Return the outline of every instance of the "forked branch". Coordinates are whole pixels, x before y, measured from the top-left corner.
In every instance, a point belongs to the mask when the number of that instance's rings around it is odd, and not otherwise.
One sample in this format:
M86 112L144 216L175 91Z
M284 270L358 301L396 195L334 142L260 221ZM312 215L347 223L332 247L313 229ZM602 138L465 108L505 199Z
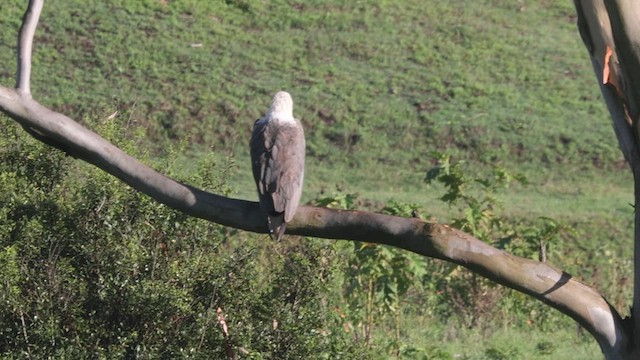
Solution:
M425 222L414 218L410 219L357 211L345 211L305 206L299 209L294 219L288 226L288 233L330 239L343 239L385 244L405 249L421 255L441 259L458 264L499 283L530 295L569 315L587 329L597 339L606 355L626 345L628 340L624 335L620 316L597 291L575 280L571 276L544 263L514 256L490 246L472 236L444 225ZM131 157L98 135L83 127L65 115L49 110L31 98L29 88L29 78L31 47L35 26L42 2L33 0L30 4L20 33L17 89L0 87L0 110L26 128L36 133L38 139L48 141L69 154L92 164L120 179L132 187L177 210L224 225L250 231L263 233L267 231L266 222L262 217L257 203L229 198L209 193L175 181L159 173Z

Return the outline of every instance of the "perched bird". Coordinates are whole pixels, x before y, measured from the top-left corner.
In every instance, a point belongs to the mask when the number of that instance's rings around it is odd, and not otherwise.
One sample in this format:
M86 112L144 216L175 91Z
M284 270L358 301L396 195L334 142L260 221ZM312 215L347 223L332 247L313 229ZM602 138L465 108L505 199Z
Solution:
M260 207L266 217L270 235L278 240L282 239L287 223L291 221L295 214L299 204L303 187L305 152L305 140L301 122L293 117L293 102L290 94L284 91L280 91L274 96L269 110L266 115L255 122L250 143L250 149L253 173L259 196Z

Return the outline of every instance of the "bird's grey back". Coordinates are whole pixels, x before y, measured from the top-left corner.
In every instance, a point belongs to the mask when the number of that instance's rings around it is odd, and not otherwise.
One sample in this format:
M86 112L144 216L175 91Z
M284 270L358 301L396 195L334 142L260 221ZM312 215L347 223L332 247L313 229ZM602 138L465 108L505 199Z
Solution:
M299 120L289 121L282 121L277 118L271 119L265 117L256 121L250 143L253 173L258 189L262 211L268 214L284 213L284 221L289 222L295 214L301 197L304 176L305 144L304 134Z

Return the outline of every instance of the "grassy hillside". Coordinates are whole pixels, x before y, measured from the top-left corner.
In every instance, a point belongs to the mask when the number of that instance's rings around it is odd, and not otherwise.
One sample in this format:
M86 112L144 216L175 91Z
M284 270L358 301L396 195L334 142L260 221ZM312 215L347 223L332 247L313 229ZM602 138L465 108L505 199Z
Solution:
M375 205L393 199L420 204L426 212L446 221L453 212L436 201L442 190L423 183L426 171L434 164L429 151L445 151L464 161L470 172L481 173L496 163L529 177L530 185L510 187L502 197L507 215L532 219L542 215L557 217L577 228L576 247L590 255L608 251L619 256L630 256L631 180L617 145L584 48L577 33L572 1L426 1L420 0L343 2L332 0L305 1L263 0L192 1L130 0L90 1L47 1L37 34L32 89L37 100L77 119L105 120L115 112L128 124L146 127L148 140L141 142L160 158L169 146L183 140L190 144L185 161L211 151L236 159L232 187L238 197L255 199L247 151L252 122L266 111L272 95L281 88L293 94L296 114L304 124L308 146L305 199L313 199L322 191L356 192ZM0 64L0 83L12 85L15 63L13 48L25 1L3 0L0 6ZM584 263L563 264L597 283ZM620 289L604 288L608 296L620 296Z
M253 120L263 113L273 92L285 88L294 95L297 115L303 119L309 140L309 188L314 192L332 182L344 183L374 198L404 192L403 187L393 187L377 195L378 189L391 183L411 186L421 181L423 172L430 166L429 149L450 150L481 168L484 163L500 161L519 168L537 180L593 169L607 171L621 169L622 161L574 24L573 8L570 1L521 4L509 1L397 2L366 2L350 5L321 0L312 4L252 1L150 1L67 2L45 7L35 60L34 91L45 103L79 118L86 115L105 116L120 108L131 120L148 127L151 138L162 147L168 139L187 138L199 150L233 154L238 158L241 195L252 194L247 178L246 143ZM7 30L15 30L22 8L21 1L9 1L2 14ZM11 65L15 31L2 33L2 63ZM2 79L10 78L12 72L2 72Z
M236 156L238 166L236 189L241 197L254 197L248 168L247 141L253 121L265 111L273 93L282 88L294 94L295 114L303 120L308 138L308 168L307 197L337 184L381 202L393 198L433 201L421 183L425 172L432 164L430 150L448 151L467 161L475 171L497 162L530 176L533 187L518 193L538 209L575 184L617 180L624 166L577 32L572 2L515 3L511 1L395 2L361 2L349 5L328 1L290 3L282 1L145 1L68 1L45 6L35 54L34 92L44 103L80 119L88 115L103 118L117 110L133 122L148 127L149 147L161 151L171 141L184 138L193 145L194 156L205 150ZM3 50L0 59L8 70L14 62L12 52L22 1L12 1L1 11L7 30L2 35ZM13 72L4 71L1 79L6 84ZM613 203L596 193L595 201ZM574 207L559 205L558 214Z
M284 88L293 94L296 115L301 118L306 130L308 153L305 199L340 188L380 203L395 199L425 204L429 212L447 220L451 209L431 206L439 191L423 184L424 174L432 165L431 150L446 151L467 162L469 170L480 173L494 163L529 176L530 186L509 189L505 197L505 212L519 216L551 215L578 222L631 217L631 180L618 147L584 49L577 33L573 6L570 1L517 2L509 1L423 1L338 3L334 1L298 2L272 1L112 1L68 1L46 5L37 37L33 90L39 100L78 119L89 117L104 119L116 111L130 123L147 127L149 149L162 156L163 149L179 140L191 143L190 158L209 151L233 156L237 165L233 185L238 197L255 199L249 166L247 146L253 121L266 111L272 94ZM1 64L5 64L0 81L10 84L15 61L12 50L24 2L13 0L2 5Z

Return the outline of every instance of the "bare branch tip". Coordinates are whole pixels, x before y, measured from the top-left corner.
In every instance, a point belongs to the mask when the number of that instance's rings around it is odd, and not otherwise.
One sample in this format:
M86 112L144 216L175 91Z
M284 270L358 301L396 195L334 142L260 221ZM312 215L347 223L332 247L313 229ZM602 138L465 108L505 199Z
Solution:
M28 7L24 15L18 38L17 48L18 66L16 78L16 87L19 94L25 96L30 96L31 92L30 87L31 63L33 40L39 19L40 14L43 8L44 0L30 0Z

